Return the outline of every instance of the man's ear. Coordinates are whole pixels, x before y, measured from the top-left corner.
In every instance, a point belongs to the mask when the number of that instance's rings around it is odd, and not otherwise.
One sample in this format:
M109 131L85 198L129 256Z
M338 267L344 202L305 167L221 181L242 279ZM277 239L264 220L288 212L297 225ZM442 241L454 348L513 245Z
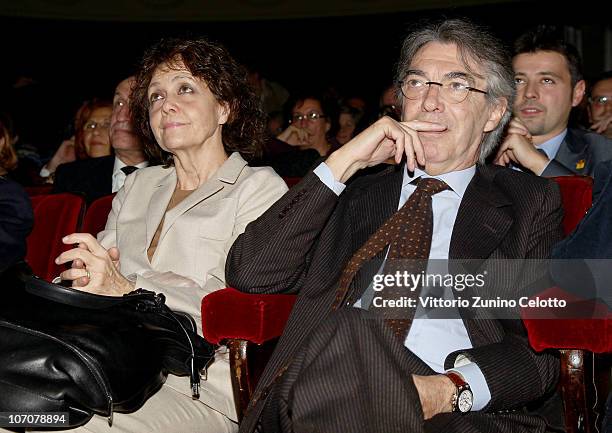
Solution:
M326 121L326 125L325 130L326 134L331 128L331 121Z
M490 132L494 130L498 125L504 115L506 111L508 106L508 102L506 98L500 96L495 104L484 127L483 132Z
M586 88L586 84L584 80L579 80L575 85L573 89L572 100L572 107L575 107L580 104L585 94Z

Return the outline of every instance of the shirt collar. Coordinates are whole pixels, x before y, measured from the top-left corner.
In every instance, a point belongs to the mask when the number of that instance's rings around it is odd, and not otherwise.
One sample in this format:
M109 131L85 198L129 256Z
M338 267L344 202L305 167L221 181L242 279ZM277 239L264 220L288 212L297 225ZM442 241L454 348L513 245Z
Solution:
M463 198L465 192L476 171L476 166L474 165L465 169L446 173L434 176L429 175L421 169L417 168L411 177L407 170L407 165L404 165L404 171L402 189L408 186L412 182L420 177L427 178L432 177L444 181L459 198Z
M560 134L535 147L544 151L550 160L554 159L564 139L567 134L567 129L564 129Z
M123 173L120 169L128 165L126 164L117 157L115 157L114 162L113 172L113 176L118 175L116 174ZM134 166L140 169L140 168L144 168L148 166L148 161L144 161Z

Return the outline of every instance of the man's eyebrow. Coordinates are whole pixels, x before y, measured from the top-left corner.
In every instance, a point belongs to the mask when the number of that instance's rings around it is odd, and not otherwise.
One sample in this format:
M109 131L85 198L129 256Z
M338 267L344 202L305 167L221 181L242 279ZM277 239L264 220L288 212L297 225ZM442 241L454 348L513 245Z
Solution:
M542 72L538 72L537 75L542 76L551 76L555 77L559 79L562 79L562 77L558 74L554 72L550 71L540 71Z
M424 72L424 71L416 69L408 69L405 74L406 76L411 75L416 75L424 77L426 77L426 75Z
M457 78L463 79L472 85L475 83L475 79L472 75L462 71L453 71L448 73L447 73L443 76L450 79Z

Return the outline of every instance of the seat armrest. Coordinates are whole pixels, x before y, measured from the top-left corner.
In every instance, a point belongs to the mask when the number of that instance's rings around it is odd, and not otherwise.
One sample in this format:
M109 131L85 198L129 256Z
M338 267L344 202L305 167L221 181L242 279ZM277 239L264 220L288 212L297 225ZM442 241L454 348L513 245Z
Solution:
M296 299L296 295L258 295L246 294L232 288L226 288L210 294L204 297L201 305L203 332L205 338L211 343L218 344L227 339L239 339L260 344L280 336L284 329L285 325Z
M540 351L548 349L578 349L590 351L594 353L605 353L612 352L612 314L605 304L594 300L583 300L557 287L553 287L537 295L540 299L553 298L566 300L567 304L565 308L555 309L523 308L521 312L523 322L527 330L530 344L535 350Z

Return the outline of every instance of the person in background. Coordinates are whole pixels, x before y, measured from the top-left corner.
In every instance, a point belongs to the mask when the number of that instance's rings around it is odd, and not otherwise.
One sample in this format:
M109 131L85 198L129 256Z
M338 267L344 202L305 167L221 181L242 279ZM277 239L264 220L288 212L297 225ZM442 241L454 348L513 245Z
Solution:
M8 116L0 113L0 275L13 264L24 258L26 253L26 239L33 226L33 214L30 200L27 194L20 185L8 177L9 173L17 167L17 156L13 147L14 138L10 129L10 121Z
M612 71L606 71L597 77L593 82L588 99L587 109L590 125L590 129L597 133L601 134L612 140Z
M143 168L149 165L141 140L135 132L130 115L130 91L134 81L134 77L130 77L121 81L117 86L114 94L110 119L107 129L109 135L109 139L114 155L79 160L60 165L56 172L53 192L70 192L83 194L89 203L100 197L117 192L123 185L128 174L139 168ZM103 129L106 123L99 128Z
M111 148L109 134L110 120L112 112L112 103L108 101L98 99L94 99L84 103L79 109L75 117L74 126L75 135L68 139L64 140L51 159L48 163L44 165L40 172L40 176L46 179L48 183L53 183L55 171L59 165L77 160L101 157L111 155Z
M539 26L518 38L515 44L515 53L513 60L517 96L514 105L514 116L507 130L507 134L495 157L495 164L508 165L545 177L571 175L575 174L592 176L598 163L612 159L612 141L598 134L568 127L569 118L573 107L578 106L584 97L586 84L583 78L581 59L576 48L559 37L554 28Z
M339 145L343 145L352 139L363 128L362 124L362 120L364 117L364 112L362 111L347 105L342 105L339 110L339 119L338 117L339 128L335 138Z

